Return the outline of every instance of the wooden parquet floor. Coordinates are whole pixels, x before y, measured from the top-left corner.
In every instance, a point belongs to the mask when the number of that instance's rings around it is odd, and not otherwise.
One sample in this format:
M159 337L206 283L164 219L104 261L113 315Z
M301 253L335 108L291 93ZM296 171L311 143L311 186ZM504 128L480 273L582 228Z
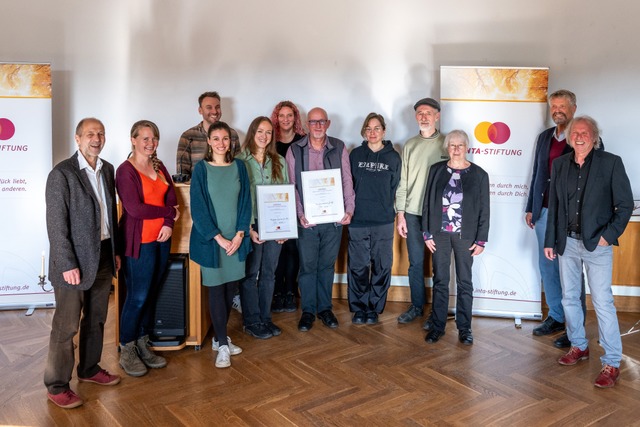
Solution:
M170 365L140 378L128 377L119 369L112 310L107 324L102 367L124 375L120 386L106 387L72 381L72 387L87 401L83 407L63 411L47 401L42 379L53 310L38 310L29 318L21 311L0 311L0 425L123 426L425 426L430 425L447 426L640 425L640 333L623 337L624 353L621 377L615 389L599 390L592 385L600 367L595 314L589 311L587 326L592 359L568 368L558 365L555 361L563 352L553 347L551 337L533 337L531 331L538 323L525 320L522 329L515 329L513 320L474 317L475 344L469 348L458 343L454 322L449 322L446 336L434 345L425 344L420 322L399 326L395 317L407 307L405 303L389 303L377 326L352 326L346 301L334 301L340 328L332 331L317 321L310 333L297 332L298 313L274 314L274 321L284 330L282 335L265 341L255 340L242 332L240 314L233 312L230 322L230 336L245 352L232 358L231 369L215 369L210 336L198 352L191 347L175 352L164 352ZM626 331L637 321L638 314L619 313L621 330Z

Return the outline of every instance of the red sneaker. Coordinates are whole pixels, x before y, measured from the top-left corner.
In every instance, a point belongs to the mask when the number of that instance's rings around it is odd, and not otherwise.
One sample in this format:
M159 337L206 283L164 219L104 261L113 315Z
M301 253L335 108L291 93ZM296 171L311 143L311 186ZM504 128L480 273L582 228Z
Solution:
M78 407L83 405L84 401L77 395L70 389L58 394L46 393L49 400L59 407L66 409L70 409Z
M619 374L619 369L609 365L605 364L602 369L594 384L596 387L603 388L609 388L614 386L618 378Z
M558 359L558 363L562 365L574 365L581 360L585 360L589 358L589 351L588 347L584 350L580 350L578 347L572 346L568 353Z
M79 382L88 382L106 386L115 385L119 383L121 379L120 376L111 374L107 370L101 369L98 373L93 376L89 378L79 378Z

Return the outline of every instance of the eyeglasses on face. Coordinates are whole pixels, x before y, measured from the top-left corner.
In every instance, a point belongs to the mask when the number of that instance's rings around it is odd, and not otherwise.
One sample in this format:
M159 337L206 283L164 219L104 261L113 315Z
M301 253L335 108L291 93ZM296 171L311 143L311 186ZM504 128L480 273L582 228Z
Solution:
M315 126L317 125L324 126L327 124L328 120L309 120L308 123L311 126Z
M365 130L366 133L370 133L373 132L378 133L382 131L383 130L382 127L378 126L372 128L370 127L366 127Z

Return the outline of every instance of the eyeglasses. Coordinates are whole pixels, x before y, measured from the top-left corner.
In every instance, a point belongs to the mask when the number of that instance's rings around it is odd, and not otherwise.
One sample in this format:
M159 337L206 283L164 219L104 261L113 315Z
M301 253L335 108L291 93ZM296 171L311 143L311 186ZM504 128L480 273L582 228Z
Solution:
M379 126L378 126L371 128L372 127L367 127L364 129L366 134L367 133L373 132L377 133L381 132L383 129Z
M309 120L308 123L311 126L315 126L317 125L324 126L327 124L328 120Z

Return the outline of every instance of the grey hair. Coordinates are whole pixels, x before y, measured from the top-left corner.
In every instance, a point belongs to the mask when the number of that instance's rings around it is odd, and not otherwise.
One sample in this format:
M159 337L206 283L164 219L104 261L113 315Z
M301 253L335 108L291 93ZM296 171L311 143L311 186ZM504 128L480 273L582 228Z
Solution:
M462 130L457 129L449 132L446 136L444 141L443 146L444 149L448 149L448 147L450 140L455 138L458 139L462 140L462 141L466 148L468 148L469 144L469 138L466 132Z
M574 117L568 125L565 133L569 140L570 144L572 144L571 135L573 127L576 123L585 123L589 127L593 137L594 148L599 150L601 143L601 131L595 119L586 115Z

